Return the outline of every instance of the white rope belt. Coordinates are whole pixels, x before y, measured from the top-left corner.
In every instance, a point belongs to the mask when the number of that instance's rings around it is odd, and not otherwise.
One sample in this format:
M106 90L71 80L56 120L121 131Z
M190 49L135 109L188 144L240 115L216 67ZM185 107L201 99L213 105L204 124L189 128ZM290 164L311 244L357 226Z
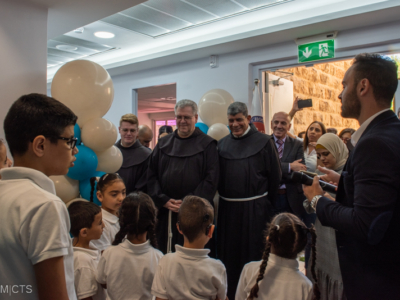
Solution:
M168 236L167 249L167 253L171 253L172 251L172 239L173 235L172 230L172 212L173 211L169 210L168 219Z
M222 200L231 201L237 202L244 201L249 201L258 199L263 197L267 195L268 193L268 191L266 192L262 195L246 198L230 198L224 197L220 195L220 198L224 199Z

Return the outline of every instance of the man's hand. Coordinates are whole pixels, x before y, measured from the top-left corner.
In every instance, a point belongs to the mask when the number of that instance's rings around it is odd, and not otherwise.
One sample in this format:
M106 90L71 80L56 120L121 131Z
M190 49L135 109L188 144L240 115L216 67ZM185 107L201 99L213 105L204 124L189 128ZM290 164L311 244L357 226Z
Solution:
M325 192L325 194L323 196L333 201L336 201L336 199L332 197L329 193Z
M321 176L321 179L327 182L336 185L337 187L340 179L340 177L341 175L332 170L330 170L324 167L318 166L318 170L323 173L326 174Z
M166 208L174 212L178 213L179 211L180 206L182 202L182 200L179 200L171 199L163 206Z
M290 110L289 115L292 121L293 117L297 111L300 111L304 109L298 107L298 101L301 100L298 96L297 96L294 101L292 107L291 112Z
M322 189L319 183L319 179L321 179L317 176L316 175L313 179L313 184L310 186L303 185L303 190L304 194L307 198L310 203L315 196L319 195L323 196L325 192Z
M298 160L293 161L295 162L290 163L290 169L291 171L295 171L297 172L302 170L306 171L307 169L305 165L301 163L299 163L303 160L302 159L298 159Z

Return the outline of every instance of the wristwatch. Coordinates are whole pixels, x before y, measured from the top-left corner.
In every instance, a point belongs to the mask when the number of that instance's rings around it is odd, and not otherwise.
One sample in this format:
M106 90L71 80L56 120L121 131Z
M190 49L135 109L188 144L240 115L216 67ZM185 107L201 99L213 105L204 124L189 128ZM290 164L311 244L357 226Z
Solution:
M323 197L321 195L317 195L313 197L310 204L312 208L316 211L316 206L319 199L319 198Z

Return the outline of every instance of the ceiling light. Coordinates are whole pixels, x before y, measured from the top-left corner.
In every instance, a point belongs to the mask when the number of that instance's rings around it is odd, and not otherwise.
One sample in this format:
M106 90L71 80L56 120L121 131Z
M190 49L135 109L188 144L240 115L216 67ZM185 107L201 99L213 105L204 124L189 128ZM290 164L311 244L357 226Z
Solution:
M58 45L55 47L59 50L66 51L76 51L78 48L76 46L68 45Z
M99 31L100 32L96 32L93 34L97 37L102 38L112 38L116 35L114 34L109 32Z
M80 27L80 28L75 29L74 32L80 34L82 34L84 31L84 27Z

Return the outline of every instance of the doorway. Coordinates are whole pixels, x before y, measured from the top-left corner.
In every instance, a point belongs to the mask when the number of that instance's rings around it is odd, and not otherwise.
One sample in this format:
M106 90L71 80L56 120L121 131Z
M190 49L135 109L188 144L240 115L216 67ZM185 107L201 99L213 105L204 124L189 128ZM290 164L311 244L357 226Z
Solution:
M263 95L264 113L268 128L270 128L270 120L275 112L282 111L289 112L292 107L293 101L297 96L301 99L312 99L313 106L302 110L296 113L293 119L291 132L295 135L307 129L308 125L315 121L319 121L325 124L326 128L335 128L339 132L345 128L359 129L359 125L357 121L352 119L345 119L341 117L341 102L338 97L342 90L342 81L345 73L351 65L352 60L337 61L322 63L317 63L305 66L300 66L285 68L277 68L271 71L267 70L263 73Z
M169 83L171 84L166 84L140 88L136 90L137 94L138 112L139 125L148 125L153 131L153 139L150 148L154 148L157 143L159 132L159 128L164 125L172 126L174 131L176 126L174 110L176 103L176 83Z

